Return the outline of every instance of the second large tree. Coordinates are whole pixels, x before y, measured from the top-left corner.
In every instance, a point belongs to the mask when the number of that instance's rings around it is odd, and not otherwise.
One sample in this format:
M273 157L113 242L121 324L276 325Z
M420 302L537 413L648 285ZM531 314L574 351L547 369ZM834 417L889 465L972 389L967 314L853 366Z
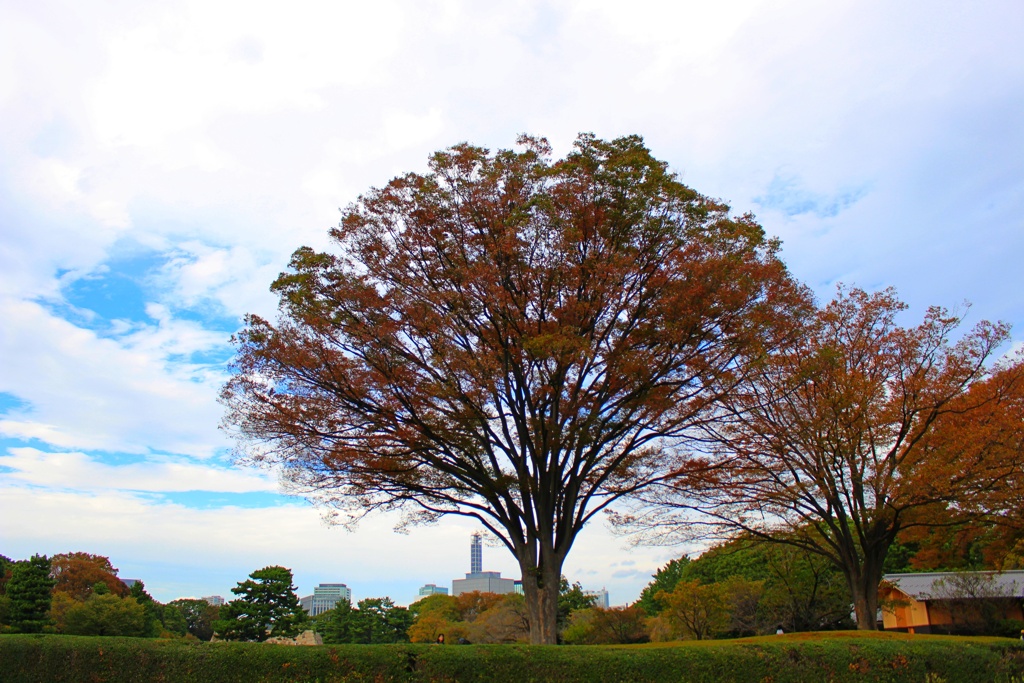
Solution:
M685 187L633 136L608 142L581 135L568 157L552 162L546 141L522 138L520 149L495 153L463 144L433 156L428 174L409 174L365 195L344 211L331 254L301 247L273 288L281 298L277 323L252 316L239 336L235 375L224 391L229 423L246 442L246 458L282 467L288 480L311 496L355 513L401 507L414 522L454 513L477 519L506 545L520 564L534 643L554 643L561 567L578 533L593 516L612 502L690 465L675 447L694 425L714 419L713 404L746 369L739 359L755 357L787 327L779 322L806 302L758 225L748 218L730 219L726 207Z

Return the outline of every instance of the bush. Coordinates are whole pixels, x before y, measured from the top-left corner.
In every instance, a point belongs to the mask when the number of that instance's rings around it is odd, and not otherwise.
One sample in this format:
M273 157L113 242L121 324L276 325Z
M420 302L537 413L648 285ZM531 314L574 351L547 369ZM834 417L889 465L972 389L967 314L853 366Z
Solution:
M248 643L209 643L109 637L105 638L46 635L0 635L0 678L4 683L71 682L121 683L202 682L246 683L375 681L381 683L543 681L559 680L568 683L657 683L663 681L677 683L802 683L806 681L900 683L944 680L953 683L1007 683L1024 678L1024 647L1012 640L832 633L827 635L767 637L738 641L716 641L666 646L463 646L401 645L296 647Z

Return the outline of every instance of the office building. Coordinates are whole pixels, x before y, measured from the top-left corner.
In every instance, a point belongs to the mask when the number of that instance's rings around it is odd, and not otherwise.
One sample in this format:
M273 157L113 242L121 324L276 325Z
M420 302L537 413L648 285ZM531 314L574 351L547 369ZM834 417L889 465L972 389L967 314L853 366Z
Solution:
M335 607L339 601L351 602L351 590L343 583L322 583L315 587L312 595L300 598L300 603L303 609L312 616L317 616Z
M471 571L465 575L465 579L455 579L452 583L452 595L457 596L461 594L475 591L489 593L504 594L516 592L516 581L512 579L502 578L499 572L482 571L482 537L480 533L474 533L471 538L470 555L470 565Z
M201 599L205 601L210 605L219 607L226 603L225 598L221 597L223 596L216 595L202 597Z
M584 590L584 595L594 598L594 606L606 609L610 608L609 596L608 591L604 588L596 591L592 590Z
M450 592L447 587L441 587L434 584L427 584L420 588L418 593L420 597L423 597L435 594L441 594L446 595Z

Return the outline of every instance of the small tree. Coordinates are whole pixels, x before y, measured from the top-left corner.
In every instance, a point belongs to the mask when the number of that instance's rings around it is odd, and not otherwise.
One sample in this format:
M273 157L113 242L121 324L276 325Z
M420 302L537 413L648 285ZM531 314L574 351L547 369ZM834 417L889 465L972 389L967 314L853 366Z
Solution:
M48 615L51 603L51 591L54 583L50 576L50 562L46 556L34 555L29 560L15 563L11 576L6 587L6 594L9 599L9 620L13 630L25 633L39 633L50 623Z
M682 578L690 560L687 556L672 560L651 576L653 580L642 590L639 599L635 604L642 609L650 616L655 616L664 609L665 605L657 596L660 592L671 593Z
M220 607L212 605L204 600L192 599L179 599L169 602L167 607L176 609L183 617L188 633L202 641L209 641L214 633L213 623L219 618Z
M357 603L357 609L353 610L354 616L352 628L353 643L374 644L408 642L407 633L412 622L412 617L407 608L395 606L390 597L383 598L369 598L361 600Z
M64 633L70 635L113 636L123 636L142 637L152 635L150 617L146 608L131 597L122 598L112 593L92 594L84 601L76 602L68 608L64 616Z
M596 596L586 594L578 581L571 584L564 575L561 579L558 606L558 619L559 631L563 630L572 612L593 607L596 602Z
M702 584L696 581L680 581L671 593L663 593L658 596L666 606L662 615L677 631L685 636L698 640L708 639L726 630L730 622L730 605L724 584Z
M635 606L606 608L594 607L574 612L564 633L565 642L569 644L634 644L648 641L647 616L643 610Z
M300 606L292 580L292 574L289 569L278 566L269 566L251 573L250 578L230 590L240 597L226 604L222 611L222 619L214 623L217 635L226 640L263 641L272 635L276 637L295 637L309 624L309 618Z

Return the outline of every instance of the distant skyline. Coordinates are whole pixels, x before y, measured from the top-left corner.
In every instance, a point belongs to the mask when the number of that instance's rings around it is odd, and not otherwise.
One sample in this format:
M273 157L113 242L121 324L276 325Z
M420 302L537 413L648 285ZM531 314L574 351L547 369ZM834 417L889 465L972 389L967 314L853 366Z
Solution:
M1021 2L742 0L723 2L516 1L492 5L456 0L263 5L225 0L0 2L0 423L0 553L15 558L79 550L108 556L122 576L141 579L157 600L220 594L267 564L290 567L301 595L320 583L345 582L356 599L385 596L407 605L424 583L447 582L464 572L466 540L480 525L454 518L396 535L394 517L369 517L353 532L323 524L320 511L281 492L275 473L234 468L217 401L232 351L228 340L246 312L274 316L269 285L301 244L323 249L340 208L404 171L424 171L429 153L463 141L495 149L511 147L519 133L547 136L560 156L582 130L607 138L635 133L692 188L756 215L794 273L826 301L839 281L872 290L893 285L909 306L904 322L915 324L931 304L955 308L970 300L967 328L985 318L1013 323L1016 349L1024 335L1024 71L1024 6ZM588 589L608 588L613 605L634 601L655 571L685 549L628 547L599 521L584 530L565 564L565 575ZM487 569L518 577L519 569L507 550L487 548Z

